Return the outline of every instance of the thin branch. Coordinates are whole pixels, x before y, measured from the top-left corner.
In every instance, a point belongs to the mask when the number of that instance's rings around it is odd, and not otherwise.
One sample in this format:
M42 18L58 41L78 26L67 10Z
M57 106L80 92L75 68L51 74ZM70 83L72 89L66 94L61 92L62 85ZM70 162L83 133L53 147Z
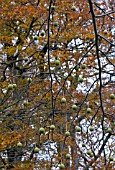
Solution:
M95 1L94 4L94 5L100 9L103 13L112 19L114 18L112 17L103 10L105 9L103 9L99 6L98 5Z
M95 15L96 18L105 17L107 14L107 16L111 14L114 14L115 12L113 11L111 12L105 13L101 15ZM112 18L113 17L109 16L110 17ZM113 18L113 19L114 19L115 18Z
M93 24L94 28L95 38L96 54L98 62L99 72L100 87L99 90L100 101L102 109L103 114L104 113L103 109L102 100L102 96L101 92L102 86L102 77L101 73L102 71L100 58L99 53L99 48L98 39L98 35L96 23L95 16L93 8L92 0L89 0L90 9L92 17Z
M99 158L102 152L103 151L106 144L111 136L111 133L109 133L103 142L103 143L99 151L98 152L98 153L93 160L89 163L85 169L85 170L89 170L89 168L94 162L95 161Z
M50 0L49 9L48 23L48 65L49 69L50 79L51 80L50 84L51 88L50 86L51 91L51 95L52 105L52 112L53 110L52 115L52 120L53 118L52 122L54 119L54 105L53 92L53 80L50 66L50 14L51 8L52 0Z
M2 157L0 153L0 158L4 165L6 165L6 163L4 159Z
M29 27L28 31L26 35L26 39L28 37L31 30L35 21L37 21L38 18L36 17L37 18L32 18L32 20Z
M93 83L88 90L84 100L81 102L77 115L74 117L71 123L73 123L78 115L80 111L82 106L86 100L88 96L90 91L94 85L98 80L97 78ZM82 119L80 117L76 120L78 121L78 119L81 121L80 119ZM82 116L81 115L81 117L82 117ZM84 119L84 116L83 117Z
M115 46L115 44L114 44L108 40L108 39L103 36L99 34L97 35L99 36L109 43L110 44L112 45L110 46Z
M90 10L92 17L93 24L95 36L95 39L96 53L98 63L99 71L99 79L100 83L99 90L99 94L100 104L102 112L102 118L101 122L103 133L103 140L104 138L104 132L105 134L104 129L104 115L105 115L103 106L102 95L102 85L103 87L102 82L102 71L100 58L99 53L99 46L98 41L99 43L98 38L97 26L96 23L95 16L93 7L92 0L89 0L89 4Z

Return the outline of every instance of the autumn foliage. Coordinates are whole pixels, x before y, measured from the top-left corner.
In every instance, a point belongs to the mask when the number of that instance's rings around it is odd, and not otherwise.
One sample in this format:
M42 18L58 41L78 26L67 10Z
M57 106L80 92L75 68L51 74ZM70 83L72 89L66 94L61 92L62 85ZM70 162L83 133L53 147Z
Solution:
M18 170L27 170L28 168L32 170L55 170L59 169L74 170L113 170L114 168L115 122L115 77L114 27L113 18L115 17L114 12L114 4L112 0L105 1L79 0L75 1L71 0L0 0L0 92L0 169L7 170L13 169Z

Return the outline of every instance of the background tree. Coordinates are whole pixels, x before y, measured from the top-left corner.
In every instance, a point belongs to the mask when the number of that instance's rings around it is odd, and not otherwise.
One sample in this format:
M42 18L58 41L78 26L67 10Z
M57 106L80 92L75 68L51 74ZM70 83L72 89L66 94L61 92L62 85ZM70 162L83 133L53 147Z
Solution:
M114 169L114 133L115 119L114 115L115 93L114 83L115 69L114 46L114 26L113 22L114 14L114 5L111 0L98 2L90 0L86 1L58 0L33 0L15 0L11 1L7 0L0 0L0 67L0 74L1 78L0 85L0 168L9 170L12 169L36 169L73 169L77 170L100 169Z

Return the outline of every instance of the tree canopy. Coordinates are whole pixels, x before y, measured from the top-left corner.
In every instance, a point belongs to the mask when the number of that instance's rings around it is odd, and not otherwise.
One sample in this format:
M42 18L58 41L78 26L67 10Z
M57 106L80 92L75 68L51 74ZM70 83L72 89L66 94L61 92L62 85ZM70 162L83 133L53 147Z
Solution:
M97 170L100 168L103 170L112 170L114 169L115 121L115 62L114 25L113 21L114 17L114 2L111 0L106 1L88 0L34 0L0 0L0 92L0 169L7 170L13 169L18 170L26 170L29 168L35 170L41 169L52 170L62 169L71 170Z

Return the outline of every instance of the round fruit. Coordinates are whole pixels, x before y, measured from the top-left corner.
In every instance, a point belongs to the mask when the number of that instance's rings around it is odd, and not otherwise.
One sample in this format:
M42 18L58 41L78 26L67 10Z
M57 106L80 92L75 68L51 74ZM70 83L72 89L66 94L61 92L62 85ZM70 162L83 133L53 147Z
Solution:
M71 81L73 81L74 77L72 76L68 76L68 80Z
M62 169L66 168L65 167L65 165L64 164L60 164L59 168Z
M55 6L51 6L51 9L54 10L55 10L56 7Z
M22 147L22 143L20 142L18 142L17 145L18 147Z
M66 131L65 134L66 137L70 136L70 132L68 131Z
M33 79L29 78L26 80L30 83L33 81L31 80Z
M98 41L102 41L102 37L97 38L100 40Z
M45 35L45 32L43 30L40 35L43 36Z
M13 88L16 88L18 86L15 84L13 84Z
M87 108L87 113L91 113L91 108Z
M34 40L38 40L38 37L36 36L35 35Z
M34 153L38 153L39 152L39 148L37 147L35 147L34 152Z
M84 143L82 143L82 147L85 147L87 145Z
M27 106L28 105L28 101L25 100L23 103L24 106Z
M72 5L71 10L75 11L77 9L75 8L77 7L73 6Z
M108 128L107 131L107 133L112 133L112 129L110 128Z
M49 7L47 7L47 11L49 11Z
M86 68L86 64L82 64L81 68L82 66L82 69L84 69Z
M66 98L63 97L61 100L61 103L66 103Z
M39 130L40 134L44 134L45 132L45 130L42 126Z
M11 84L8 85L8 90L12 90L13 89L13 85Z
M54 22L53 24L56 28L58 26L58 22Z
M84 138L86 135L86 133L83 133Z
M66 154L66 159L70 159L70 154Z
M79 132L81 131L81 128L80 127L76 127L76 131Z
M93 157L93 153L92 154L91 152L90 157Z
M113 157L111 155L109 158L110 161L113 161Z
M72 109L75 110L77 109L77 107L74 103L74 105L72 105Z
M50 127L51 130L54 130L55 128L54 124L53 126L52 124Z
M115 99L115 95L114 94L110 94L110 98L113 99Z
M28 61L28 57L26 57L24 58L25 62Z
M91 150L88 150L87 153L89 155L92 153Z
M75 68L76 71L79 71L79 67L77 65Z
M94 129L91 125L89 128L90 131L94 131Z
M104 30L104 34L106 35L108 33L107 30Z
M79 82L82 83L83 82L83 78L81 78L83 77L79 78Z
M58 60L56 60L55 63L56 66L59 66L60 65L60 61Z

